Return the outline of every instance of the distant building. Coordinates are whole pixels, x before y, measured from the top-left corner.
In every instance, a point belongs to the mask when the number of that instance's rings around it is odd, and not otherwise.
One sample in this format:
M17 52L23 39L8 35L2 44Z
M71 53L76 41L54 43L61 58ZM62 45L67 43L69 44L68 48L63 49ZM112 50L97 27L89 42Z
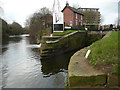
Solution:
M100 24L100 15L99 8L78 8L79 11L83 14L84 14L84 18L83 19L85 24L98 25Z
M118 3L118 24L120 27L120 0Z
M42 23L41 28L43 29L47 29L45 28L50 27L53 21L53 16L51 14L47 14L41 17L41 25Z
M88 28L89 29L98 29L99 23L100 25L100 15L99 8L78 8L79 12L83 14L84 16L83 20L84 22L83 21L84 26Z
M85 16L76 9L68 5L70 4L66 3L66 5L62 11L64 16L64 20L65 26L69 26L73 27L78 26L82 26L83 24L83 16Z

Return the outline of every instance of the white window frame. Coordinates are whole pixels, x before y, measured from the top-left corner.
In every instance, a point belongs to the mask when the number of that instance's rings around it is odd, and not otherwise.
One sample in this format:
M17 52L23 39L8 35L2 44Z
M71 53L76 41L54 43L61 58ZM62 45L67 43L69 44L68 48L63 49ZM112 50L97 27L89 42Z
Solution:
M70 26L72 26L73 25L71 20L70 22Z
M78 19L78 16L76 12L76 19Z
M81 14L81 25L82 27L83 20L83 16Z
M76 16L76 25L78 25L78 19L77 21L78 17L77 12L75 16Z
M78 25L78 20L76 18L76 25Z
M83 18L81 14L81 20L82 22L82 18Z

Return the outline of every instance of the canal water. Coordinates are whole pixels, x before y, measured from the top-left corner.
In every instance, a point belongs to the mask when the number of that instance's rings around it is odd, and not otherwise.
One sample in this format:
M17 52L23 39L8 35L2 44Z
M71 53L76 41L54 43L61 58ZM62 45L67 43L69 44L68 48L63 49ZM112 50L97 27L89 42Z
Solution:
M10 36L8 42L2 46L2 55L0 55L0 60L2 60L2 87L5 88L64 88L64 85L66 80L68 64L69 64L69 60L71 56L75 52L70 52L70 53L55 57L51 59L43 60L40 59L39 45L36 45L30 44L29 36L27 35L19 35L17 36Z

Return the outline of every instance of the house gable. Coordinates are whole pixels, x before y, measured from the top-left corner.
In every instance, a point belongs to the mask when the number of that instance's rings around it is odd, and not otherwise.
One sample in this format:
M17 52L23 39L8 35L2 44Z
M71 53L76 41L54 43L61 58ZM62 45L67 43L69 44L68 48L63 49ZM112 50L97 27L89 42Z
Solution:
M63 12L64 16L65 25L70 25L70 23L71 21L73 25L74 21L74 13L71 9L70 11L70 8L66 7Z
M68 8L75 13L85 16L83 14L78 11L78 10L73 7L66 5L62 11L62 12L67 8Z
M83 17L84 15L80 13L77 9L74 8L69 6L70 5L66 5L62 11L64 15L64 18L65 26L70 26L74 27L75 26L79 26L83 25Z

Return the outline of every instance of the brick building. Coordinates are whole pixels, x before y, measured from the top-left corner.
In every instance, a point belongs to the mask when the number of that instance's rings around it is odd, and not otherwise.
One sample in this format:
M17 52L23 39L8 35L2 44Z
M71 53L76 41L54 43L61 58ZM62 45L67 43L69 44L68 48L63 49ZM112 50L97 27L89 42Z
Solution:
M94 29L98 29L98 27L100 23L100 15L101 15L99 11L99 8L79 8L77 9L80 13L84 14L83 20L84 22L83 21L84 26L88 28L89 29L93 30Z
M83 16L85 15L82 14L76 9L68 5L70 4L66 3L66 5L62 11L64 16L64 20L65 26L72 26L70 27L78 26L82 26L83 24Z
M84 19L83 17L84 23L85 23L89 25L89 24L94 25L99 25L100 23L100 15L99 8L78 8L77 11L78 9L80 13L84 14Z
M42 22L41 28L43 29L47 29L45 28L50 27L53 22L53 16L51 14L47 14L41 17L41 24Z

